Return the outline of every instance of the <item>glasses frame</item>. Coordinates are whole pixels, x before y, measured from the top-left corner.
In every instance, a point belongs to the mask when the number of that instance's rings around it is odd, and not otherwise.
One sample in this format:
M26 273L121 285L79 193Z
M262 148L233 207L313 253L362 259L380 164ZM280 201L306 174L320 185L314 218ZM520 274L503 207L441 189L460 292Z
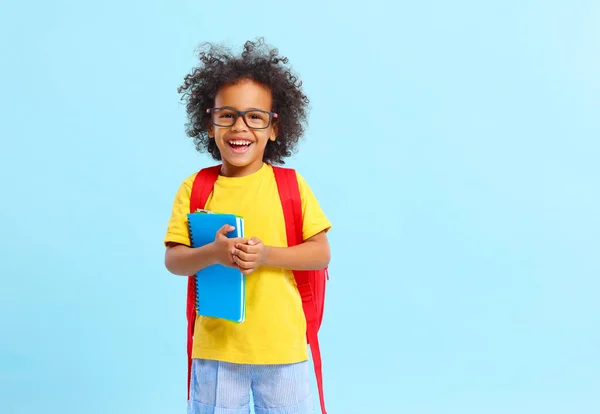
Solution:
M220 127L228 128L234 126L240 116L242 116L242 118L247 127L254 130L260 130L269 128L271 125L274 119L278 119L278 114L274 112L256 109L244 111L239 111L233 108L227 107L218 107L214 108L207 108L206 113L210 115L210 119L213 125ZM259 128L250 126L247 121L246 116L248 112L259 112L264 113L269 115L269 120L268 124L264 127ZM231 125L221 125L216 123L213 118L213 114L215 110L227 110L231 111L235 113L235 117Z

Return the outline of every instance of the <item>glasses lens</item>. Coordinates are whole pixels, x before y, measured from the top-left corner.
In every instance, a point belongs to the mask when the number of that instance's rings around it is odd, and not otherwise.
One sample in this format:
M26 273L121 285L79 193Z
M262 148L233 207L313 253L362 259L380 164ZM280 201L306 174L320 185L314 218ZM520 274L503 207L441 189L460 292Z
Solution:
M231 126L234 124L236 117L236 112L232 110L228 109L215 109L213 112L213 123L219 126Z
M247 113L246 114L246 121L248 125L252 128L266 128L269 124L269 120L270 118L268 113L260 111L252 111Z

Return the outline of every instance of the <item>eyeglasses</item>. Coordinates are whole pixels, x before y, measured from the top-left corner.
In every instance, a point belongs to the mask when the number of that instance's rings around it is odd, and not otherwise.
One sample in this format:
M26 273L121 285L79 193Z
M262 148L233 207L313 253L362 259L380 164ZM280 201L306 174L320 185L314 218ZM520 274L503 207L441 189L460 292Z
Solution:
M239 116L242 116L247 126L252 129L265 129L269 127L273 118L278 118L278 114L276 113L260 110L238 111L231 108L210 108L205 111L211 115L211 121L214 125L222 127L231 127L236 123Z

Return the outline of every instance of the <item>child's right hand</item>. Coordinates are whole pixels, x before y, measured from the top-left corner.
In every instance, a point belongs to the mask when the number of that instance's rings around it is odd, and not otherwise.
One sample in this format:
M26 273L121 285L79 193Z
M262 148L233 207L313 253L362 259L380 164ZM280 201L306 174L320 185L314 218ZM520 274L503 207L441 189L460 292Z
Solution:
M235 245L238 243L246 243L249 241L245 238L228 238L227 234L236 229L230 225L225 225L217 231L215 239L213 243L214 249L215 259L218 264L230 267L237 267L234 257Z

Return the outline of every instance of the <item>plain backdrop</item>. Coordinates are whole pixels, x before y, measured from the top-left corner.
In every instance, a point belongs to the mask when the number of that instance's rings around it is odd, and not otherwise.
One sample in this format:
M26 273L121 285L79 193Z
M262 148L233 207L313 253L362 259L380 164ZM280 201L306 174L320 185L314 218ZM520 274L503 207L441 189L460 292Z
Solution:
M324 324L321 333L326 399L330 414L566 414L600 413L599 207L600 153L600 4L596 1L313 1L297 2L205 1L3 1L0 10L0 412L4 414L45 413L175 414L185 412L186 382L185 280L164 270L162 243L175 191L185 177L213 161L196 151L184 132L185 110L175 90L196 62L195 49L203 41L225 42L239 52L244 42L262 36L289 59L311 101L310 125L296 155L287 164L303 173L331 221L332 258Z

